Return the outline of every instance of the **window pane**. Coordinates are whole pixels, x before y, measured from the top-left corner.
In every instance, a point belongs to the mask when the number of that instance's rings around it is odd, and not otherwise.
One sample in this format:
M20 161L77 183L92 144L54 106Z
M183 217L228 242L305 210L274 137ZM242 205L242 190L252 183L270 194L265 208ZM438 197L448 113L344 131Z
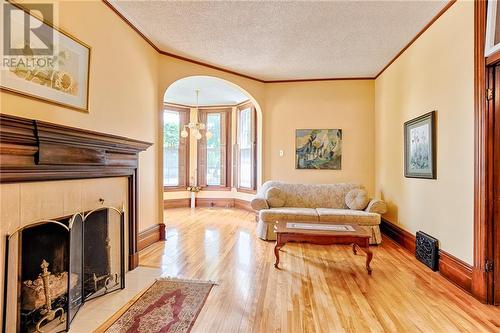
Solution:
M208 130L212 133L212 137L207 140L207 147L206 151L207 155L207 173L206 175L207 185L222 185L221 168L222 161L221 148L221 113L209 113L207 116L207 126Z
M239 157L240 161L239 170L239 187L252 188L252 158L251 154L252 146L252 137L251 108L240 111L239 126L238 139L240 151L239 152L240 156Z
M176 111L165 111L164 114L164 186L179 186L179 146L180 124L180 114Z

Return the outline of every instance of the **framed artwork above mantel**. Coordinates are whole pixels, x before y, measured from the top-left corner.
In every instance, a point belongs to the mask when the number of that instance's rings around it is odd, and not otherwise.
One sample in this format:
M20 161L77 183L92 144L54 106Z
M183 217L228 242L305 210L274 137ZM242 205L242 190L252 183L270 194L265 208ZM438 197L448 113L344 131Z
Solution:
M83 42L52 25L53 4L38 3L26 4L8 3L4 4L3 10L6 18L5 27L14 33L6 34L10 40L2 44L2 67L0 67L0 89L3 91L59 105L80 111L88 112L89 108L89 72L91 48ZM37 29L30 28L31 38L26 39L24 23L29 20ZM35 34L39 41L35 45L31 40Z

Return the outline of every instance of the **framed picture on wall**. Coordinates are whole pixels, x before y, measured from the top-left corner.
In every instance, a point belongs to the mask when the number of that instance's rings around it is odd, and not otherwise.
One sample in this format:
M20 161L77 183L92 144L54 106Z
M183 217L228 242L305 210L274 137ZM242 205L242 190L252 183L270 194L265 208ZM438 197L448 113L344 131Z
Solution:
M342 154L342 129L296 129L296 169L318 169L341 170Z
M415 178L436 179L436 142L435 123L436 111L433 111L404 123L404 145L405 177L410 178Z
M12 32L8 34L10 40L3 44L3 58L0 76L0 86L1 90L64 106L70 108L82 111L88 111L89 69L91 50L89 46L52 25L50 19L53 14L53 4L26 4L26 8L16 4L8 3L2 9L7 12L5 26ZM24 23L28 21L37 29L30 29L30 34L24 33L26 29ZM35 16L30 13L41 13L41 16Z

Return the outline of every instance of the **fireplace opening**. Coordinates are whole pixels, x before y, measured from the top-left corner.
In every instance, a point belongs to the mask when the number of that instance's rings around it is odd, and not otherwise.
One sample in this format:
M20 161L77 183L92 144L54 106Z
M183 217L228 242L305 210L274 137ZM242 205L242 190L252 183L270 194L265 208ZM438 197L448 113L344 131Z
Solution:
M8 270L17 270L17 286L8 286L4 301L7 305L8 293L17 291L17 311L15 327L17 332L59 332L69 330L70 324L81 306L88 300L124 288L125 279L124 244L124 212L111 207L107 207L84 213L78 213L73 216L39 222L21 229L8 237L7 245L10 253L20 253L16 266L15 261L9 265L9 257L6 258L6 282L9 276ZM5 311L4 316L4 323L12 317Z
M108 220L108 210L98 210L87 216L84 226L84 295L85 299L89 299L98 296L104 292L109 292L119 285L118 272L113 270L113 264L117 258L113 258L113 249L112 244L118 242L120 238L113 240L112 230Z
M60 309L59 314L63 314L63 309L68 301L67 289L68 285L69 243L67 229L57 223L43 223L21 231L21 261L20 265L21 287L20 332L29 332L45 315L45 309ZM51 295L50 299L46 299L44 287L47 282ZM68 226L69 219L65 219L59 223ZM77 282L74 277L71 284L75 285Z

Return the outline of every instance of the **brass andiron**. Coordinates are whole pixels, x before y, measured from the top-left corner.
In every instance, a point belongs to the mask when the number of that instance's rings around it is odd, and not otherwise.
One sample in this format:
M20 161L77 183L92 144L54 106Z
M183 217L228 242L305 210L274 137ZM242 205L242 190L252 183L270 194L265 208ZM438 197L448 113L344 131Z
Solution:
M59 320L62 324L65 320L64 313L64 308L60 307L52 311L52 302L50 290L49 285L49 277L51 274L48 270L49 265L44 259L40 265L42 272L40 275L43 281L44 291L46 303L44 308L40 312L43 316L37 323L35 332L40 333L44 333L41 327L44 322L48 322L53 321L56 317L57 313L60 312Z
M104 287L106 292L108 291L110 287L117 285L119 282L118 278L118 274L112 274L111 271L111 240L108 235L105 241L106 241L107 268L107 272L109 273L99 277L94 273L93 274L94 291L98 291L98 282L104 280Z

